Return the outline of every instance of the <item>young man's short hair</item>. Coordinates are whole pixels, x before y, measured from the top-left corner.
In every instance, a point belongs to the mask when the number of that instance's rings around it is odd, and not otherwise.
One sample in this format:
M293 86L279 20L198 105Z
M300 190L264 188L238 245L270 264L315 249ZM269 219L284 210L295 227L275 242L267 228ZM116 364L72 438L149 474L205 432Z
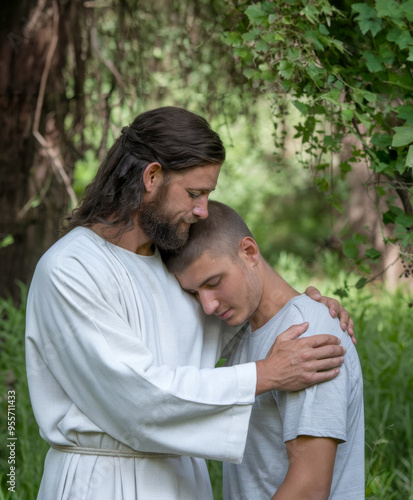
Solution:
M196 223L191 225L189 232L189 238L185 246L176 253L161 252L165 264L168 270L172 273L178 273L184 270L203 255L205 251L227 255L234 259L238 257L239 242L245 237L252 237L252 234L243 220L238 213L228 206L222 203L215 201L209 201L208 208L209 216L205 219L200 220Z

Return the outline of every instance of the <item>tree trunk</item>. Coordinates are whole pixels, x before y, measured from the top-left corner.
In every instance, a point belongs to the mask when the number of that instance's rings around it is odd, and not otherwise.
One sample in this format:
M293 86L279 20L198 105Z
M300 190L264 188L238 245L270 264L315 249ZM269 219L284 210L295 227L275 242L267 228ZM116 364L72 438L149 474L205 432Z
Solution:
M1 68L0 95L1 123L0 146L0 243L10 234L13 239L12 245L0 247L0 296L11 296L18 300L19 294L18 281L29 284L36 263L40 257L57 239L59 220L67 210L71 191L70 182L73 170L74 160L64 143L63 122L68 109L63 72L68 51L70 15L76 3L65 0L27 0L23 2L13 2L2 5L0 51Z
M382 254L377 264L372 265L372 275L377 276L385 283L388 288L393 289L406 281L400 279L403 274L403 270L398 247L391 244L385 244L383 239L391 237L393 229L391 225L380 224L382 214L388 210L384 199L380 200L373 187L368 185L373 181L380 178L370 170L366 162L359 162L346 177L350 190L350 196L346 206L345 215L341 221L346 218L346 225L349 229L350 234L360 233L367 237L367 246L376 248ZM350 136L344 140L341 161L346 161L351 155L352 146L362 149L362 144ZM400 200L395 196L394 204L401 206ZM412 279L406 282L411 287L413 286Z

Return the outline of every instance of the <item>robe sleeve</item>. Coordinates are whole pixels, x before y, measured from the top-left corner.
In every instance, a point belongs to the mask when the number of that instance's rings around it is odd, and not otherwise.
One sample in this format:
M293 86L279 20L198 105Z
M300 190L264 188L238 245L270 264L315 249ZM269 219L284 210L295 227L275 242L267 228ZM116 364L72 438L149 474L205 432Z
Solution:
M154 365L153 356L119 312L102 294L99 282L106 279L89 272L74 259L61 265L51 265L46 259L39 263L30 289L27 313L26 342L28 378L31 396L35 400L34 409L41 408L36 417L40 421L52 394L46 394L42 384L46 371L54 379L73 405L105 433L124 444L139 451L180 454L236 462L242 461L251 407L255 397L256 377L255 363L215 369L200 369L194 366L182 366L175 368Z

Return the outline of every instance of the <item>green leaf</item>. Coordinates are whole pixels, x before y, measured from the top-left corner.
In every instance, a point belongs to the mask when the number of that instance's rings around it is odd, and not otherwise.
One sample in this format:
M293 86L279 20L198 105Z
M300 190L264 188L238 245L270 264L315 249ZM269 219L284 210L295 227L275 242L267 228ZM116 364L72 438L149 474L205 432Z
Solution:
M389 163L381 162L377 163L372 163L371 167L375 173L383 173L385 172L390 175L392 174L392 170L389 165Z
M245 12L252 24L259 25L268 20L268 14L264 11L263 10L260 4L252 4L254 5L249 5Z
M370 103L373 103L377 101L377 94L369 91L364 90L363 92L362 90L362 94L365 100Z
M0 248L4 248L13 244L14 243L14 239L12 235L6 235L0 242Z
M387 36L387 40L390 41L395 42L399 47L402 50L408 47L413 44L413 38L407 30L404 30L399 28L395 28L389 32Z
M339 104L340 96L341 93L339 89L333 89L328 92L324 94L321 94L317 99L317 100L322 99L337 105Z
M389 210L383 214L382 218L384 224L390 224L395 222L397 217L400 216L404 214L403 210L398 207L394 206L390 205L392 206L389 206Z
M261 39L257 42L256 49L258 51L266 52L269 48L269 46L266 42Z
M400 147L405 146L413 142L413 125L405 125L401 127L394 127L395 134L392 141L392 147Z
M355 18L359 25L361 30L362 34L366 34L370 30L374 37L382 28L382 23L381 19L377 18L375 10L371 7L364 3L360 3L351 5L351 9L359 13Z
M385 134L375 133L372 138L371 140L371 144L378 147L379 148L387 148L391 146L392 141L392 137L389 135Z
M255 74L255 70L251 68L248 68L243 71L244 76L248 79L252 79L253 78Z
M376 4L377 16L381 18L388 17L394 21L396 19L400 19L403 15L401 8L398 2L394 0L376 0Z
M413 215L409 214L402 214L397 216L395 222L400 226L408 230L413 227Z
M406 157L405 168L413 168L413 145L412 145L410 146L409 147L408 152Z
M324 24L320 24L319 27L319 32L324 35L329 35L329 31L325 25Z
M300 50L297 48L293 47L288 49L287 54L288 59L292 61L300 58L301 54Z
M369 51L365 51L364 53L363 51L363 57L364 57L366 61L366 65L370 72L373 73L379 72L384 70L385 68L381 62L381 61L373 52Z
M406 159L403 154L399 154L397 157L396 161L389 165L393 166L393 170L397 171L401 176L405 171L406 169Z
M319 9L315 6L310 4L307 4L302 10L300 13L306 17L310 23L315 24L319 23L319 17L320 13Z
M413 21L413 0L407 0L401 4L401 9L408 20L409 21Z
M345 122L351 122L354 116L354 110L350 108L345 108L341 110L342 117Z
M365 253L366 257L367 257L372 260L377 260L380 258L381 254L381 252L373 248L369 248L371 249L367 249Z
M392 44L386 43L381 43L379 49L379 54L381 62L386 65L392 65L395 57L395 53L394 48Z
M306 104L296 100L295 100L291 103L304 115L309 115L310 111L309 106Z
M348 297L349 294L345 288L338 288L332 293L335 295L336 295L342 299Z
M343 245L343 252L345 256L352 259L356 259L358 255L358 249L357 245L353 239L349 239L351 240L346 240Z
M295 67L294 66L290 61L286 60L281 60L279 63L278 68L280 75L284 78L288 80L293 76L294 71Z
M355 285L356 288L359 289L363 288L367 283L367 279L365 278L360 278Z
M328 191L330 186L329 185L328 181L324 178L318 179L320 178L315 178L315 183L318 189L322 192L326 192Z
M366 236L359 233L355 233L352 237L353 241L357 244L365 244L367 240L367 238Z
M373 123L372 122L369 115L365 113L360 113L356 112L355 114L358 120L365 126L367 130L369 130Z
M310 41L314 44L315 48L321 51L324 50L324 45L321 40L321 36L320 38L319 33L317 30L309 30L305 32L304 31L304 36L305 40Z
M246 42L249 42L254 41L261 36L261 31L259 28L256 28L252 29L242 35L242 39Z
M346 174L352 170L352 168L349 162L345 161L340 164L341 177L344 178Z
M321 85L323 79L326 72L325 70L316 66L312 60L310 63L305 69L306 72L313 81Z

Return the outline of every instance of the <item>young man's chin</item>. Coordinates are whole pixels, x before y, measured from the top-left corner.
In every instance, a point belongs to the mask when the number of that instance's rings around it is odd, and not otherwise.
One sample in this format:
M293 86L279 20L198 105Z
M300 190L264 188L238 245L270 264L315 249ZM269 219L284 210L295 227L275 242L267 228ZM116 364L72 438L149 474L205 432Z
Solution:
M231 313L228 318L220 318L224 320L228 326L233 327L240 327L244 325L248 320L248 317L240 317L233 313L235 312L231 311Z

